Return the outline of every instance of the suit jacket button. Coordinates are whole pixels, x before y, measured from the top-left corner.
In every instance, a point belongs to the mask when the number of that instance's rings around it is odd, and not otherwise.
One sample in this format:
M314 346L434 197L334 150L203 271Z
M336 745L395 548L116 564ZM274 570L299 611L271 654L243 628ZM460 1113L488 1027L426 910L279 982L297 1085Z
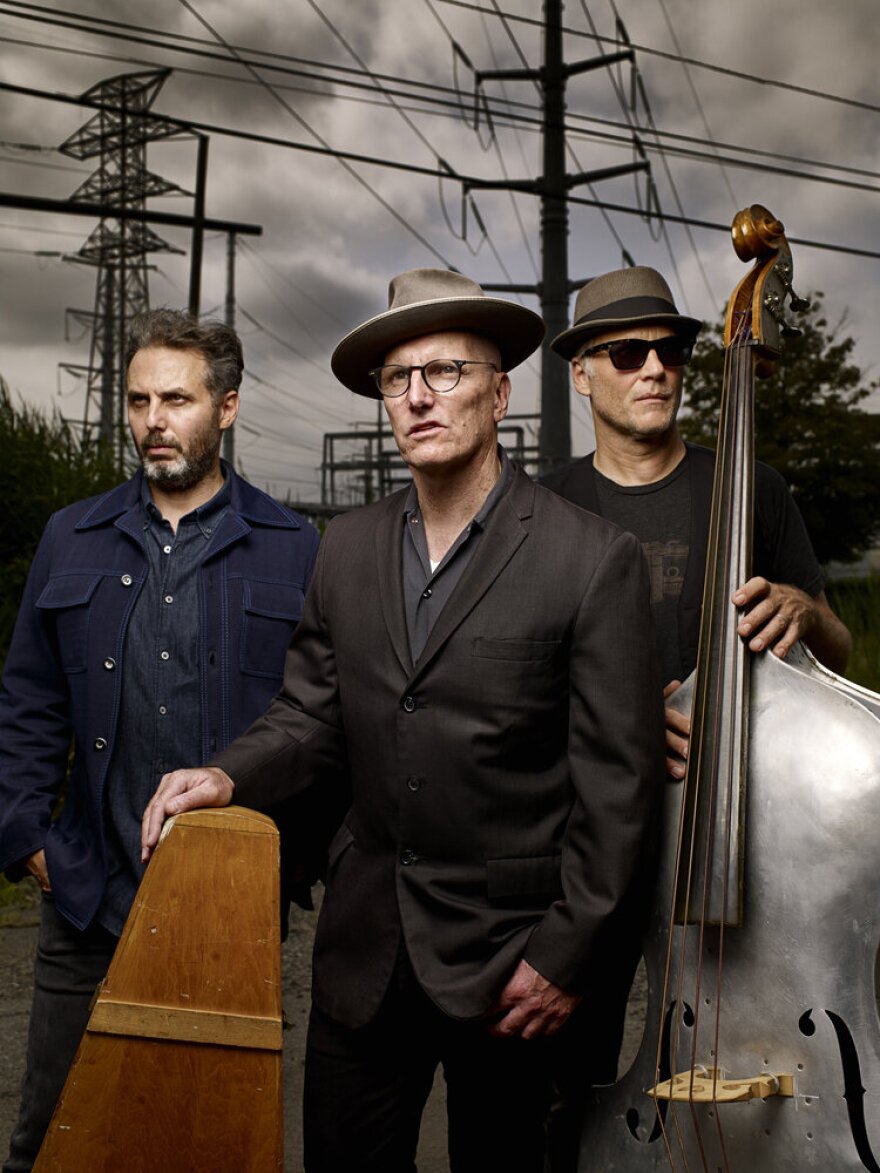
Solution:
M406 696L402 702L402 706L405 712L410 713L414 712L416 708L416 700L411 696Z
M421 777L417 776L410 776L407 780L407 786L410 791L415 792L420 789L423 781Z
M401 852L399 859L401 865L406 866L410 865L416 862L417 858L416 854L411 849L406 849Z
M130 587L133 582L132 576L128 574L124 574L121 578L121 584L126 587Z
M108 657L104 660L103 665L106 670L110 671L114 670L116 666L116 662L112 657Z
M94 748L99 751L104 750L107 746L108 743L106 739L102 737L97 737L94 743Z

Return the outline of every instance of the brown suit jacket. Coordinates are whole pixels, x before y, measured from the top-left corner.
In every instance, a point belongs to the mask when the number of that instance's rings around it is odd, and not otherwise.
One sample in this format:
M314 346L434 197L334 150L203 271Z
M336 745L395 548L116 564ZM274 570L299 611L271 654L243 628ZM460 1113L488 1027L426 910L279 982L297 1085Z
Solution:
M265 716L214 761L235 779L236 801L259 808L313 785L331 785L344 770L351 781L352 807L334 841L315 947L313 996L319 1008L352 1028L369 1021L381 1004L403 937L418 980L431 998L452 1017L471 1018L486 1012L522 956L548 979L573 992L587 992L599 973L615 916L640 886L663 777L664 747L662 700L649 614L647 573L637 540L518 474L491 514L479 546L438 620L417 665L410 661L401 580L402 492L334 520L327 529L301 621L287 656L284 687Z

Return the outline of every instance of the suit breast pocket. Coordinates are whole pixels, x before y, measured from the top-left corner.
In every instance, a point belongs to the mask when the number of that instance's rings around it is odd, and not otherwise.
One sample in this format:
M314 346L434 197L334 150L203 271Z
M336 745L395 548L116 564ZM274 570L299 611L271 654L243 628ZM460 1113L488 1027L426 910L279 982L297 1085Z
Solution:
M477 692L487 709L494 712L499 723L507 726L507 746L515 748L514 732L518 729L523 731L543 722L556 721L567 705L567 667L564 641L521 638L484 637L473 638L471 649L470 668Z
M240 664L243 672L252 675L282 679L285 655L295 628L302 615L304 596L302 587L298 584L245 578L243 582L242 603L243 609Z
M87 662L90 604L103 575L91 573L87 574L65 574L52 577L44 588L36 602L37 608L50 614L54 623L61 665L65 673L76 673L85 671Z

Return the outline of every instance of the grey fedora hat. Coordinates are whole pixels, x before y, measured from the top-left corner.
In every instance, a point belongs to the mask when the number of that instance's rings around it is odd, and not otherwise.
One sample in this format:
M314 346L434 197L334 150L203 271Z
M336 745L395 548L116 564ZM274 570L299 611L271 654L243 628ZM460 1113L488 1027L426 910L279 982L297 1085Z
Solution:
M650 267L636 266L610 272L595 278L584 285L577 295L572 326L558 335L550 344L552 349L566 359L572 359L590 338L599 333L638 324L662 323L695 337L702 327L700 320L684 316L678 312L668 285L660 273Z
M389 286L389 308L353 330L339 342L331 358L331 369L341 383L358 394L377 399L382 398L368 371L380 365L391 348L409 339L438 331L455 330L483 335L499 346L504 370L512 370L537 349L543 338L545 327L539 315L519 304L487 296L479 285L461 274L447 270L421 268L405 272L393 278Z

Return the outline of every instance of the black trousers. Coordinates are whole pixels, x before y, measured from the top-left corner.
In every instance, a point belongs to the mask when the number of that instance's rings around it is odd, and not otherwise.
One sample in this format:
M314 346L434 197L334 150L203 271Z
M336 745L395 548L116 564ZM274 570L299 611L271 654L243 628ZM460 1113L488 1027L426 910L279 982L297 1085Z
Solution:
M413 1173L422 1112L438 1065L442 1065L447 1087L450 1173L489 1173L497 1168L509 1173L568 1173L576 1168L580 1107L585 1101L590 1078L586 1063L576 1064L571 1043L579 1048L581 1031L570 1023L554 1036L529 1040L495 1038L482 1020L458 1021L442 1013L421 990L406 957L402 955L380 1012L368 1025L352 1031L313 1007L307 1042L304 1101L305 1173ZM555 1076L561 1068L569 1083L561 1099ZM566 1105L561 1114L550 1112L556 1102Z
M51 899L44 896L34 972L34 989L19 1118L10 1140L10 1150L2 1173L29 1173L35 1161L71 1064L88 1021L91 1001L98 984L106 974L118 939L97 924L82 933L58 913Z

